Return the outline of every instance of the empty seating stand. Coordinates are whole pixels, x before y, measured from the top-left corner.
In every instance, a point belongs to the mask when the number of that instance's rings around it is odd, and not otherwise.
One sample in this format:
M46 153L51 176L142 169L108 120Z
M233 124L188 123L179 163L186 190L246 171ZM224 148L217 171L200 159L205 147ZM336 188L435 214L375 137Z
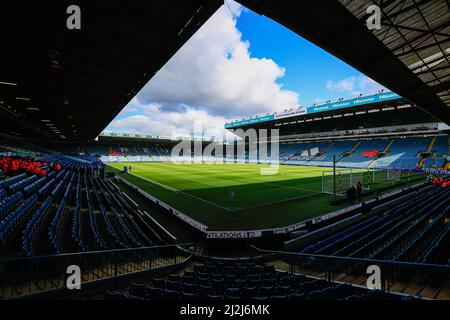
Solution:
M327 166L331 167L333 164L333 154L336 158L338 167L355 168L390 169L414 169L421 160L421 154L427 151L433 138L433 137L410 137L406 138L382 139L358 140L340 140L325 142L314 142L280 143L280 162L287 164L314 166ZM445 159L448 154L448 141L446 137L436 137L436 142L432 149L430 154L424 163L428 167L442 168ZM375 150L380 154L374 157L368 157L364 155L364 151Z
M318 300L355 299L375 294L367 290L340 283L334 283L324 280L306 277L302 275L276 271L273 266L260 265L250 262L243 263L239 262L216 262L212 261L202 265L195 265L192 271L186 271L182 276L174 275L158 278L153 278L150 282L141 284L133 284L128 292L117 292L107 291L105 299L134 300L144 299L153 300L235 300L241 299L262 301L267 300ZM388 299L398 299L396 295L378 292L379 296Z
M97 163L60 156L45 158L48 163L58 161L63 168L59 171L54 171L50 167L46 168L47 175L42 177L32 173L23 173L0 180L0 251L9 255L23 255L32 256L46 254L60 254L69 252L99 250L140 247L165 244L151 228L146 228L139 217L138 209L130 202L129 198L123 196L120 190L111 186L110 182L99 177Z
M353 226L349 227L342 231L330 235L305 247L301 252L303 253L361 258L392 260L404 262L425 263L437 263L448 264L450 253L448 249L449 218L450 210L450 188L432 187L427 187L395 207L375 216L371 216Z

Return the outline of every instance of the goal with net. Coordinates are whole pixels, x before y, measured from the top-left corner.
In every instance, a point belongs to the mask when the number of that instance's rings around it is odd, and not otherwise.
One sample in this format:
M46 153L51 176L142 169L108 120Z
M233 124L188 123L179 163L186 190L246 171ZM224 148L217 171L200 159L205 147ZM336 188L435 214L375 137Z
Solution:
M348 188L355 185L360 181L365 187L367 180L367 170L357 169L348 169L336 169L335 175L336 176L334 180L334 170L326 170L322 172L322 192L325 193L334 194L334 183L336 183L336 194L345 194Z

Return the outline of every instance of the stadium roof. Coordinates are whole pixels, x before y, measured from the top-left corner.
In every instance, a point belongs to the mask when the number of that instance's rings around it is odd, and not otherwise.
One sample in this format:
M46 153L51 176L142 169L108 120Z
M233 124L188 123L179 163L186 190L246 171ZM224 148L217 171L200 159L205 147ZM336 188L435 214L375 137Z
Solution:
M119 139L133 141L133 140L152 141L164 141L168 142L189 141L199 141L206 142L223 142L222 140L215 138L188 136L162 136L142 134L114 132L105 131L100 133L98 137L99 141L104 140L111 140L109 139L115 140Z
M0 36L2 40L0 59L0 131L10 134L66 140L89 140L95 138L132 98L220 6L224 2L220 0L155 1L121 0L76 1L81 10L81 30L67 30L67 7L74 2L67 0L16 0L0 2ZM237 0L244 5L279 22L305 38L318 45L403 97L413 102L429 114L449 124L450 120L450 72L450 14L449 1L411 0L388 0L382 2L382 29L370 31L365 24L367 6L379 3L371 0L324 0L306 1L284 0Z
M327 110L315 113L295 114L295 108L292 116L289 111L285 117L283 112L279 118L277 113L273 119L262 117L260 122L258 118L249 119L228 124L226 128L230 130L243 129L278 129L280 136L296 135L303 134L314 134L320 132L328 132L352 130L362 130L372 128L376 128L399 127L398 130L407 130L408 125L414 125L419 128L421 124L438 124L435 119L424 112L416 106L408 102L404 99L393 99L395 100L377 101L372 103L353 106L349 106L344 108L330 108ZM237 135L242 136L243 132L233 131ZM316 107L321 108L321 104ZM325 104L332 105L335 103Z
M366 0L321 0L307 1L285 0L237 0L254 11L267 16L273 19L346 62L384 86L413 102L426 112L450 125L450 0L388 0L384 1ZM369 30L366 25L366 21L369 16L366 12L369 5L379 5L382 13L381 29Z
M75 1L81 10L81 30L69 30L65 23L69 16L66 12L68 6L75 2L67 0L15 0L0 2L0 37L2 41L0 59L0 130L5 133L59 140L89 140L95 138L136 94L220 6L224 2L217 0L175 0L155 1L125 0Z
M360 94L358 97L345 99L342 98L335 101L328 101L325 103L308 106L302 106L285 110L280 112L275 112L226 123L224 128L229 129L250 126L257 124L270 122L281 123L287 121L294 121L307 116L321 116L325 113L338 113L350 111L354 111L365 110L367 108L383 106L395 106L409 103L405 99L395 93L382 90L379 92L375 94L365 95Z

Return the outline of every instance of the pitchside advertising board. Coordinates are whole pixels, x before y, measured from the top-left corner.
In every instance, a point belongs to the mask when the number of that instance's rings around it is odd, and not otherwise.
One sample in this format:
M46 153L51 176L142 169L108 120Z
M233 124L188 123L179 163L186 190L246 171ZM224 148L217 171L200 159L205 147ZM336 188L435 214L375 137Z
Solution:
M367 96L344 100L307 107L302 106L285 112L278 112L260 117L256 117L252 118L225 124L226 129L234 128L263 122L267 122L279 119L295 117L300 115L311 114L334 110L354 107L399 99L403 98L394 92L385 92L383 93L379 93Z
M260 230L256 230L254 231L210 231L206 232L206 237L209 239L243 239L254 238L258 238L262 236L262 231Z

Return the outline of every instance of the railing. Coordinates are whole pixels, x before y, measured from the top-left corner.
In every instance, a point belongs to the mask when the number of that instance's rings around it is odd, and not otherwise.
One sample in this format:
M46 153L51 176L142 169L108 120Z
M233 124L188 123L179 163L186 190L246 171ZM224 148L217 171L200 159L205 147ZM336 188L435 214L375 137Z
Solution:
M0 300L13 298L67 288L67 278L73 274L69 266L79 267L82 286L96 282L140 273L181 263L189 257L191 244L172 245L101 251L86 252L56 255L14 258L0 258Z
M251 246L252 254L265 262L277 263L286 267L288 272L295 273L300 273L325 279L334 282L336 281L345 282L360 286L367 287L367 282L370 275L368 271L368 266L378 266L380 271L381 290L435 299L443 297L448 297L450 293L450 266L446 265L424 264L413 263L382 260L362 259L346 257L314 255L289 252L264 250Z

